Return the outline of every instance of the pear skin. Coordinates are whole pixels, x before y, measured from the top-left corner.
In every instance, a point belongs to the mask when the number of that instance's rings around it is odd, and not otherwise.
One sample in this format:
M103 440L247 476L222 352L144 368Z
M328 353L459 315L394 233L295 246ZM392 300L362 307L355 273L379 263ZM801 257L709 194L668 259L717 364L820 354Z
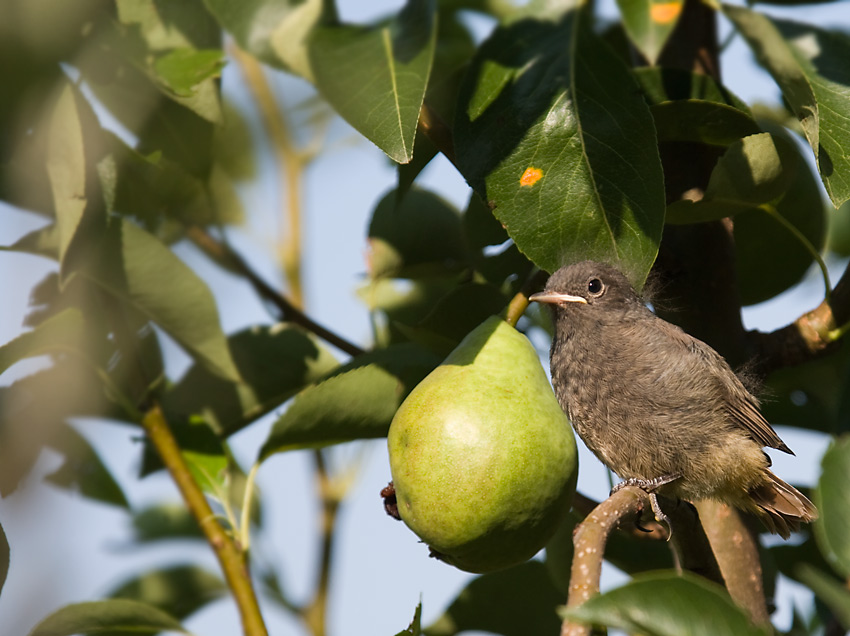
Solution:
M535 349L524 335L495 315L470 332L451 354L409 394L394 417L387 437L391 471L401 518L431 549L433 555L465 571L481 573L505 568L531 558L547 543L570 507L577 475L577 450L572 430L554 395Z

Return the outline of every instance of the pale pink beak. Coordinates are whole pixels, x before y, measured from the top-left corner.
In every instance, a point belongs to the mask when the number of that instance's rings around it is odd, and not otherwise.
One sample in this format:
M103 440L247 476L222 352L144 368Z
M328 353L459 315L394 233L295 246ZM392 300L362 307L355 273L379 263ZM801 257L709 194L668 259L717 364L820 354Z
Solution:
M542 292L534 294L529 297L529 301L550 304L562 305L568 302L588 303L585 298L568 294L549 291L551 292Z

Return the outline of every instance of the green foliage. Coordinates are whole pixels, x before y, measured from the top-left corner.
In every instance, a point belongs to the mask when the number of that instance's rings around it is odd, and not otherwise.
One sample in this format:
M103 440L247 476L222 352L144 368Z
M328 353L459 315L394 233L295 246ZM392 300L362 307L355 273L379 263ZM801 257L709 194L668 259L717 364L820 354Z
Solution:
M261 551L247 552L251 530L262 532L263 499L230 450L230 437L273 416L271 431L252 451L259 462L279 453L384 436L401 401L477 324L504 309L535 275L587 257L615 262L641 287L672 233L691 236L685 247L710 273L728 261L692 238L731 217L738 308L778 297L802 281L815 263L850 255L850 38L840 25L815 25L769 17L758 5L714 7L743 39L782 97L769 104L746 104L713 76L691 72L694 60L677 61L688 3L671 0L618 0L619 21L603 26L590 3L562 0L514 3L498 0L408 0L398 12L367 24L344 24L328 0L86 0L79 2L0 2L0 201L36 216L44 225L0 248L9 261L37 256L51 262L52 272L33 287L24 331L0 346L0 479L0 495L13 494L47 449L54 463L42 479L128 516L134 547L175 540L197 543L205 537L186 506L158 503L132 510L131 484L118 483L88 417L123 422L141 437L143 414L160 405L190 479L222 514L202 523L220 523L264 574ZM229 251L228 231L247 216L236 183L260 176L251 107L222 100L221 74L241 63L222 46L229 41L267 66L301 77L306 88L397 165L397 188L379 197L368 223L369 270L358 293L373 321L373 339L332 353L323 331L281 299ZM850 354L839 343L819 357L774 371L766 380L765 414L772 422L833 437L813 496L822 515L808 538L766 550L769 581L775 569L815 592L817 611L795 616L794 633L814 633L833 619L847 627L850 506L845 486L850 478ZM721 590L698 579L649 572L673 565L666 545L613 534L604 557L634 580L568 612L578 619L648 634L760 634ZM421 630L421 605L405 634L452 634L473 628L507 635L555 633L569 577L572 526L582 518L575 510L547 549L547 559L473 579L433 624ZM46 617L31 635L184 631L179 622L225 592L222 579L190 562L129 573L108 600L70 605ZM225 334L215 296L196 264L173 249L191 242L269 304L268 322ZM418 184L419 174L442 152L472 188L463 211ZM26 563L0 527L0 589L15 585L14 562ZM181 378L164 363L160 338L171 338L192 358ZM269 573L266 581L284 610L303 619L317 611L284 598L281 579ZM347 481L322 473L325 511L339 505ZM704 174L683 188L670 156L693 158ZM148 439L138 450L142 476L163 468L163 459ZM20 361L42 357L48 367L8 382ZM482 15L495 26L482 40L469 26L469 13ZM797 10L804 21L811 0L768 0ZM523 331L546 322L532 309L519 325ZM678 277L681 264L660 259L664 273ZM694 294L712 292L715 278L707 275ZM337 188L334 174L322 174L322 187Z

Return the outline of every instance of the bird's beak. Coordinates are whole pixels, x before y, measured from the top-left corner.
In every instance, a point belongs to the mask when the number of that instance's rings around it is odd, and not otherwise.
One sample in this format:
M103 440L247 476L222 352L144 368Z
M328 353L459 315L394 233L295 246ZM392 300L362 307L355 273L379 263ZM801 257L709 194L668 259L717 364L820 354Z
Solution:
M542 292L531 295L528 301L550 304L561 305L568 302L587 303L586 299L580 296L575 296L563 293L553 292Z

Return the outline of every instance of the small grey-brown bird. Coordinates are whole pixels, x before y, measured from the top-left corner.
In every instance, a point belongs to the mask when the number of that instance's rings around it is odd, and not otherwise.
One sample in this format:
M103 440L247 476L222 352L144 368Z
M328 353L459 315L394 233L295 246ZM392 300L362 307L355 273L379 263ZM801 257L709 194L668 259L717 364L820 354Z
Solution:
M817 509L804 495L769 471L771 461L762 449L767 446L793 455L759 411L759 401L747 390L724 359L713 348L652 313L621 272L605 264L587 261L561 268L550 277L543 292L530 296L530 300L550 305L555 329L550 354L552 383L559 402L588 448L607 466L628 483L658 493L689 500L713 498L756 514L769 530L786 538L803 523L817 518Z

